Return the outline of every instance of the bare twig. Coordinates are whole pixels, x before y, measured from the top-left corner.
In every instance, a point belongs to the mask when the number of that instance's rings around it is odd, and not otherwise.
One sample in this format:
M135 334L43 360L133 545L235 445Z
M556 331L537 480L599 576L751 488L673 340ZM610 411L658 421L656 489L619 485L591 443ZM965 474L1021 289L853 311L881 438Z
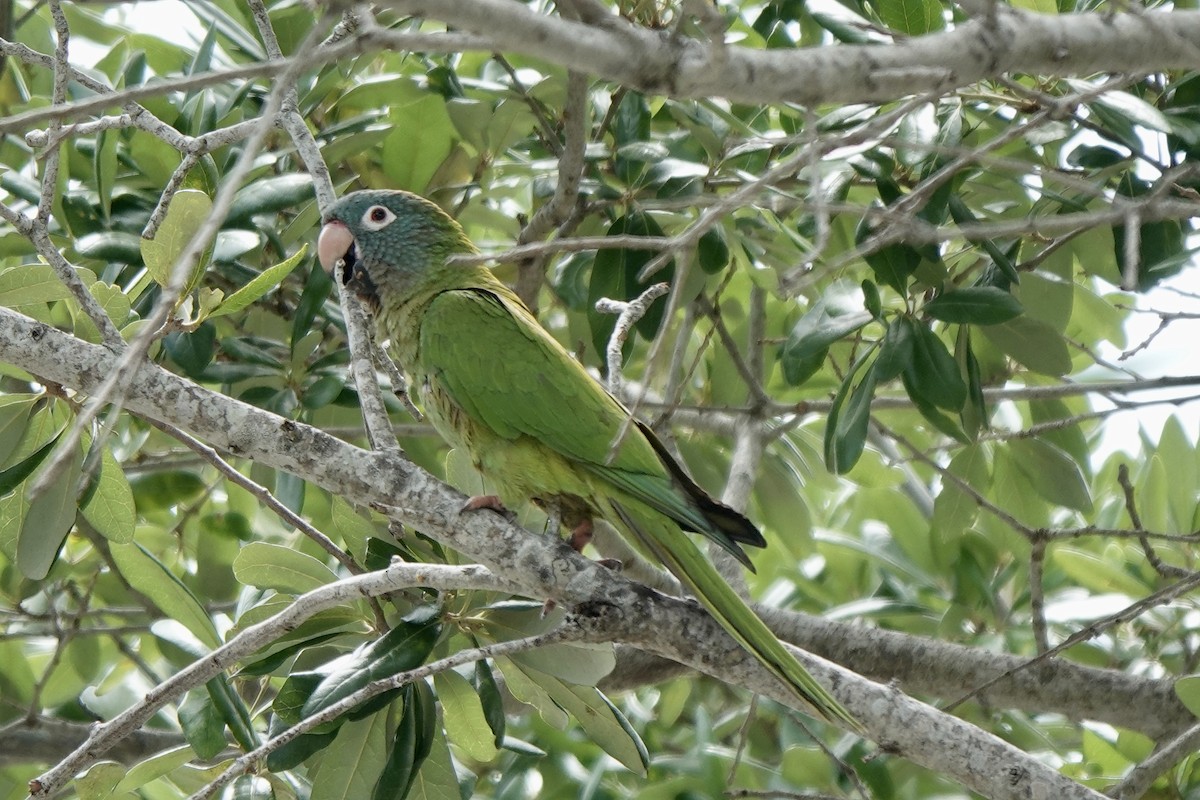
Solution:
M666 294L670 287L667 283L658 283L650 287L632 301L625 302L602 297L595 305L597 312L619 315L616 325L606 347L606 361L608 376L608 386L610 393L619 398L623 397L623 379L622 375L623 357L622 350L627 339L637 321L644 317L652 303L658 298Z

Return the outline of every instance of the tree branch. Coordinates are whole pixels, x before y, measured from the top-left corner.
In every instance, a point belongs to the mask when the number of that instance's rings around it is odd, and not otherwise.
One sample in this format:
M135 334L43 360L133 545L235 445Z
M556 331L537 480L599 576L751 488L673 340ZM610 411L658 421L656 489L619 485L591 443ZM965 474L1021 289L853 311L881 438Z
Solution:
M619 611L612 636L789 705L797 700L693 603L648 592L577 554L561 542L531 534L494 514L461 512L465 498L435 480L398 455L363 451L316 430L204 389L152 365L144 364L133 378L127 402L130 409L184 428L217 446L269 466L295 473L356 503L399 503L392 511L402 521L489 565L532 597L549 597L572 608L601 606ZM1065 799L1099 796L979 729L806 653L796 653L806 666L889 750L961 781L966 787L992 798L1022 798L1034 790ZM84 392L99 384L115 359L110 353L11 311L0 309L0 359ZM85 744L73 759L43 776L39 796L46 796L95 756Z

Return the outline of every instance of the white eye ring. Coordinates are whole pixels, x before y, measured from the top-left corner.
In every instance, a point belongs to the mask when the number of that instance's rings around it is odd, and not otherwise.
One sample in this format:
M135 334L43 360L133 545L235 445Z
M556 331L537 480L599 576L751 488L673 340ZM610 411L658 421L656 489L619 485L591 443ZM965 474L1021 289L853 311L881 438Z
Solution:
M374 205L367 209L361 220L362 225L369 230L376 231L381 230L397 218L391 210L381 205Z

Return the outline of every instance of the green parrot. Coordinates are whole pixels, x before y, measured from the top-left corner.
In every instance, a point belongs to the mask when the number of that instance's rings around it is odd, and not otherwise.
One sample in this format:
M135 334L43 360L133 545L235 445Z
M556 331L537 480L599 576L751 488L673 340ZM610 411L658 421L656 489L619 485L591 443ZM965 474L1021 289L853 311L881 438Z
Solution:
M327 211L317 245L319 261L328 272L341 267L345 284L363 300L374 315L381 341L387 339L434 427L454 447L469 453L476 467L496 485L500 498L474 498L471 508L530 500L550 511L575 532L571 542L578 550L589 540L593 517L604 519L625 534L642 556L664 565L747 651L825 718L858 728L854 718L815 680L720 575L684 531L701 533L753 570L742 545L765 547L761 533L746 517L708 496L682 469L648 428L635 421L628 426L629 413L537 321L517 296L481 265L447 264L448 256L478 252L457 222L431 201L403 191L369 190L347 194ZM610 452L622 429L626 431L615 453Z

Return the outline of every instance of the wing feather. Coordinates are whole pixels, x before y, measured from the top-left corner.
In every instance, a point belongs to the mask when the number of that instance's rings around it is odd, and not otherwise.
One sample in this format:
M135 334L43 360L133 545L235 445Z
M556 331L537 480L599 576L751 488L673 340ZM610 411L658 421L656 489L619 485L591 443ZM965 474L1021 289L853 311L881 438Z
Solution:
M516 299L488 289L442 291L429 303L421 322L418 359L464 413L505 439L530 436L618 490L629 494L671 518L685 529L703 533L748 564L737 542L758 546L765 544L756 528L745 518L712 499L690 480L642 426L626 427L628 411L600 385L533 318ZM624 427L626 431L618 451L610 455L611 445Z

